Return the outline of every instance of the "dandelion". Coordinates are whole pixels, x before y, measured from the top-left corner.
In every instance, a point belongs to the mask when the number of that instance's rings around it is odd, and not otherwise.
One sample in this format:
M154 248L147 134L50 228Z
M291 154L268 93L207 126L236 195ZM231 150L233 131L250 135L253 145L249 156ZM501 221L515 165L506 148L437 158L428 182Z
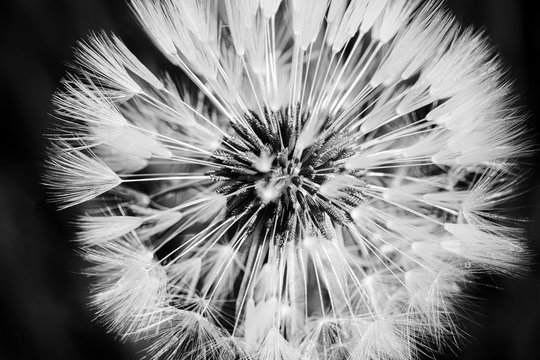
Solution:
M464 289L479 273L519 274L526 254L519 232L500 206L516 195L519 178L517 159L530 151L521 115L515 109L510 83L484 35L458 25L439 2L414 0L181 0L131 0L132 10L156 46L178 69L178 74L153 74L115 35L94 32L77 46L73 70L54 99L59 122L53 134L45 181L60 209L84 203L84 215L78 219L78 239L94 279L92 303L98 316L120 339L148 343L148 357L159 359L410 359L435 352L460 336L455 315L464 304Z

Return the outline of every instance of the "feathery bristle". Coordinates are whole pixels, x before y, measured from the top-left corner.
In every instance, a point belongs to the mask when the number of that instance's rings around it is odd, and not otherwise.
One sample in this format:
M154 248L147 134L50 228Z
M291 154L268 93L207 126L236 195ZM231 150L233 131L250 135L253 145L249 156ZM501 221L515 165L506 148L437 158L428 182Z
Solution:
M131 0L131 8L154 43L182 74L154 75L115 35L93 34L76 48L75 74L68 75L53 100L60 123L50 137L53 144L44 183L52 190L52 198L62 209L91 200L79 222L79 238L94 277L93 300L98 316L121 338L148 342L147 356L157 359L367 359L406 360L444 348L459 336L459 309L465 306L463 289L483 273L519 275L528 255L519 230L502 205L519 194L518 158L531 153L520 112L516 110L509 80L483 34L460 26L439 1L401 0L260 0Z

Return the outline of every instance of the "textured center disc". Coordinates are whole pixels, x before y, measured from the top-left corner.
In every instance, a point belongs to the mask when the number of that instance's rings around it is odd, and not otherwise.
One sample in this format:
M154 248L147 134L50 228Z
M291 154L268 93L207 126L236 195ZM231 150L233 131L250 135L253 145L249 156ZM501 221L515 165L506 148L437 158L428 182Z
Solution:
M235 216L245 218L241 223L247 232L251 232L258 227L275 234L280 244L299 235L321 235L327 238L333 237L332 229L337 225L351 221L349 213L362 201L363 182L358 172L346 169L343 160L351 156L346 137L328 130L330 119L326 119L322 129L318 129L312 138L300 140L309 120L310 113L288 108L277 111L265 111L265 119L261 120L255 113L245 114L242 124L233 124L235 134L224 139L222 146L214 154L214 160L221 166L210 173L213 179L223 183L216 191L227 197L227 216Z

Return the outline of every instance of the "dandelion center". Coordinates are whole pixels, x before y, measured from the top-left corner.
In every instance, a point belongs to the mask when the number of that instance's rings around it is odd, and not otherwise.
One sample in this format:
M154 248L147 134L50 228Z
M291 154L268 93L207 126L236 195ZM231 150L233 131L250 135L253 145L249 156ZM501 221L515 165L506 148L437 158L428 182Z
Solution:
M234 135L226 138L220 149L214 153L214 159L222 167L209 173L214 181L224 182L216 191L227 197L226 215L246 218L246 231L250 232L258 225L262 225L274 233L276 241L281 244L300 235L320 235L331 239L334 226L352 221L349 214L362 200L363 183L360 172L346 168L344 160L352 155L347 137L334 131L330 127L331 121L329 117L322 123L322 127L308 140L309 146L305 146L302 135L308 132L305 125L311 114L298 108L289 107L276 111L264 110L264 120L254 113L245 114L242 124L233 124Z

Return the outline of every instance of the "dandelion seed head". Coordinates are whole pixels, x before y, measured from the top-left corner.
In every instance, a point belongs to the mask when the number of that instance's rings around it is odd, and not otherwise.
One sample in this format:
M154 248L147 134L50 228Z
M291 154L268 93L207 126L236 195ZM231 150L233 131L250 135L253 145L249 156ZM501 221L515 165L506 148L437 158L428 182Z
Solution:
M78 44L72 69L53 98L59 123L50 136L52 144L45 181L60 209L80 204L85 213L78 221L78 240L91 266L93 304L100 319L121 339L148 343L148 357L158 359L188 358L193 359L414 359L418 354L433 353L459 336L458 314L463 305L463 289L481 273L519 275L527 253L518 229L502 206L518 194L520 172L517 160L530 152L521 114L515 109L511 85L484 35L459 25L439 1L399 0L260 0L131 0L131 8L156 47L178 68L178 73L158 75L146 67L118 37L101 32Z

